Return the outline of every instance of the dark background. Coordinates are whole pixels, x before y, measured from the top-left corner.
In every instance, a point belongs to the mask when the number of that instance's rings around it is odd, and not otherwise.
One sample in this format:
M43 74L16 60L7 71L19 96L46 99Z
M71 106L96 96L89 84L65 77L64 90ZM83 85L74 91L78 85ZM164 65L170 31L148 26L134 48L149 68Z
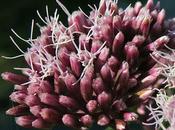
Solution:
M0 5L0 56L12 56L19 55L20 53L12 43L9 38L9 35L13 35L16 41L24 51L27 46L27 44L17 39L13 34L10 30L12 28L21 36L25 38L28 38L30 34L30 28L32 19L35 19L35 22L38 22L42 24L41 20L39 19L37 15L36 10L39 10L42 16L46 16L45 11L45 5L48 5L50 14L52 15L55 9L59 7L55 1L55 0L6 0L1 0ZM12 104L8 99L9 94L10 94L13 89L12 85L5 82L1 79L0 80L0 130L27 130L20 127L15 124L14 119L6 115L5 116L5 112ZM62 0L61 2L68 8L71 13L74 10L78 9L78 5L79 6L86 12L88 12L89 8L88 8L87 4L94 4L98 5L99 0ZM2 58L0 58L0 73L4 72L5 71L14 71L12 67L22 67L24 63L23 59L19 58L14 60L6 60ZM166 9L168 17L173 17L173 14L175 17L175 0L161 0L161 6ZM125 7L129 4L134 2L137 0L119 0L119 5L120 3L121 7ZM66 16L63 11L59 10L60 18L63 22L64 23L66 24ZM35 26L34 36L37 36L38 32L38 28L39 27ZM68 130L68 128L60 127L62 128L53 129L56 130ZM94 125L92 129L102 129L102 128L95 126ZM141 128L134 128L134 130L141 130ZM144 3L147 1L143 0L141 1Z

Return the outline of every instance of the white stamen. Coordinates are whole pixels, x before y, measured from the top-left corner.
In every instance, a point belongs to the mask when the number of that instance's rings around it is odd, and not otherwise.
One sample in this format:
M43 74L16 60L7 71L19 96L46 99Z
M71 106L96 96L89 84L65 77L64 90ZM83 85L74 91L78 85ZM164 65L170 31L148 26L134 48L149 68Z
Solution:
M32 20L31 29L30 39L32 42L33 36L34 24L34 19Z
M88 6L88 7L93 10L95 10L95 8L90 5L89 3Z
M58 0L55 1L58 3L58 4L67 15L69 18L71 15L65 6Z
M29 63L30 61L30 66L32 70L33 71L34 71L34 67L33 66L31 54L29 54L29 61L30 59Z
M46 4L46 14L47 18L46 16L46 22L47 20L49 24L51 20L50 19L48 6Z
M46 26L48 24L41 16L38 10L37 9L37 14L44 24L45 22Z
M36 25L38 28L42 28L42 26L38 23L36 23Z
M82 7L78 7L79 9L84 15L86 17L89 19L89 16L80 8ZM90 21L92 22L91 19Z
M156 97L151 99L154 99L155 102L157 107L153 108L150 103L149 107L148 105L147 108L150 112L149 116L150 115L151 116L147 121L149 122L151 123L142 123L145 125L155 125L157 129L158 128L162 128L160 129L164 130L168 129L164 126L164 121L168 121L171 126L171 124L174 118L175 110L172 114L174 115L169 115L171 114L167 112L170 111L174 109L175 108L170 108L169 104L170 104L172 99L174 99L174 95L170 96L170 98L167 94L166 96L166 92L162 90L156 89L155 90L159 92L158 93ZM150 122L151 121L154 120L154 121L155 122Z
M13 56L13 57L1 56L2 58L11 60L12 59L16 59L22 57L24 57L23 53L22 55Z
M10 37L11 40L18 49L20 52L24 54L25 53L17 44L11 36Z
M21 40L29 44L30 45L31 45L29 41L31 40L27 40L18 35L12 28L11 30L15 35L16 36Z

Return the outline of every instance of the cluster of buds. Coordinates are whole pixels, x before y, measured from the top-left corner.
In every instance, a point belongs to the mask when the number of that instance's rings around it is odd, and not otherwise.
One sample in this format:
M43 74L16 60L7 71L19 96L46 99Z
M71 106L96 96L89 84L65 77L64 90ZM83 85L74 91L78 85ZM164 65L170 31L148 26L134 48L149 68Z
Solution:
M48 8L46 8L47 17L45 19L37 12L42 21L47 25L40 27L41 35L33 40L33 30L34 22L32 22L31 35L28 40L21 38L16 32L12 30L16 36L30 45L26 52L20 49L11 36L11 39L22 53L28 65L28 68L18 68L24 74L20 75L9 72L2 73L2 78L15 84L15 91L10 95L10 99L14 102L14 106L5 112L9 115L15 116L17 124L24 127L47 128L57 124L63 124L72 128L85 129L96 123L101 126L111 126L118 130L123 130L128 127L127 122L139 120L138 117L145 114L143 106L149 101L149 97L153 94L155 88L159 89L166 80L161 74L160 65L157 61L161 59L163 60L162 55L157 55L157 51L164 52L170 50L166 47L172 46L175 40L173 40L173 32L174 24L173 20L165 21L165 10L160 8L160 2L154 5L153 0L149 0L144 7L141 2L137 2L134 7L130 6L123 10L117 6L117 1L107 0L101 0L98 8L95 6L89 6L92 10L88 16L81 8L71 14L59 0L56 1L59 5L68 16L68 27L64 26L59 20L59 16L56 9L54 16L50 17L48 12Z

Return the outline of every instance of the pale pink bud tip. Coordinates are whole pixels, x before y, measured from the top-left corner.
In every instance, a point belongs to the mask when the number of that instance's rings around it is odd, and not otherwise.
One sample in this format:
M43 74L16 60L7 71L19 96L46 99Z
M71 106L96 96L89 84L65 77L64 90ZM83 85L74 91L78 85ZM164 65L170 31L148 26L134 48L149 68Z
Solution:
M40 113L41 117L48 122L53 123L59 122L60 118L60 116L56 110L48 108L43 108Z
M111 94L106 92L101 92L103 93L99 94L97 99L99 104L100 104L103 109L106 109L110 107L110 105L112 98Z
M42 107L38 105L30 107L30 111L34 116L39 117L40 117L40 114Z
M35 120L32 122L32 127L40 129L42 129L45 128L43 129L51 127L51 124L48 123L43 120L43 119L40 118Z
M35 117L33 116L19 116L21 117L16 117L15 119L17 124L23 127L30 128L32 127L32 123L35 119Z
M82 116L80 120L81 120L82 123L86 126L91 126L93 124L93 120L91 116L89 115L85 115L83 116Z
M87 110L91 113L95 112L95 110L96 110L98 105L96 100L90 100L86 105Z
M109 124L110 122L109 116L108 118L106 115L100 115L98 119L97 124L101 126L105 126Z
M62 121L66 126L74 128L76 125L77 124L74 116L69 114L65 114L62 118Z
M126 123L122 120L115 119L117 120L115 120L116 130L125 130L126 128Z
M124 115L124 121L133 121L137 120L138 116L136 113L130 112L126 112L128 113L124 113L123 117Z

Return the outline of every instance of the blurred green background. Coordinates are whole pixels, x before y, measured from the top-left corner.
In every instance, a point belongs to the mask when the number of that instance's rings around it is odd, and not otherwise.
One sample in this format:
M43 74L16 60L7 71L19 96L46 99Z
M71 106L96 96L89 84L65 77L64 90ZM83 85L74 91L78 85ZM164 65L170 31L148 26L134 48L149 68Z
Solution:
M36 10L40 11L42 16L46 16L45 11L45 5L48 5L50 14L52 15L55 9L59 8L55 0L9 0L11 1L5 0L1 0L0 15L0 56L12 56L19 55L20 53L12 43L9 38L9 34L13 36L13 33L9 30L12 28L21 36L25 38L29 38L30 32L31 20L35 18L35 22L38 22L42 24L37 15ZM15 119L5 115L5 111L13 104L7 99L12 90L13 92L13 87L12 85L5 82L0 78L0 130L29 130L20 127L15 124L14 120ZM77 9L78 5L79 6L86 12L88 12L89 8L88 8L87 4L94 4L98 5L99 0L64 0L60 1L72 12L72 11ZM0 73L4 72L5 71L14 71L12 67L22 67L24 63L23 58L19 58L14 60L6 60L2 58L0 58ZM168 17L173 17L175 10L175 0L160 0L161 2L161 7L165 8L167 12ZM119 0L119 5L120 3L121 7L126 7L129 3L133 3L137 0ZM20 44L18 45L25 50L27 46L27 45L15 37L16 42ZM66 15L65 15L63 11L59 10L60 17L63 21L64 24L66 20ZM67 128L61 127L59 128L54 128L54 130L70 130ZM37 36L38 32L38 27L35 26L34 36ZM99 130L103 128L101 128L97 126L93 126L92 130ZM141 130L141 128L133 128L133 130ZM147 0L141 0L144 4Z

